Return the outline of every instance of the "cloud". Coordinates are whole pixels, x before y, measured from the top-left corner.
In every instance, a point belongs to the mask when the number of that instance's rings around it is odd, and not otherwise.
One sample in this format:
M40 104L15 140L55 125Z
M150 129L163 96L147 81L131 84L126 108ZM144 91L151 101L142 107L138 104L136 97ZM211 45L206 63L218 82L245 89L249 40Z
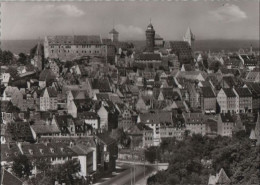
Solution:
M127 26L125 25L119 24L115 26L115 28L119 33L120 34L120 38L126 39L127 40L136 39L140 39L144 37L144 33L143 29L132 25Z
M81 10L77 7L73 5L66 4L62 5L56 5L50 4L52 5L43 5L45 6L38 5L33 8L32 14L40 15L53 16L65 16L63 15L70 17L79 17L85 14L84 11Z
M215 10L209 12L211 16L214 20L226 22L237 22L247 18L247 16L245 12L240 9L237 5L227 3L222 6L218 8Z

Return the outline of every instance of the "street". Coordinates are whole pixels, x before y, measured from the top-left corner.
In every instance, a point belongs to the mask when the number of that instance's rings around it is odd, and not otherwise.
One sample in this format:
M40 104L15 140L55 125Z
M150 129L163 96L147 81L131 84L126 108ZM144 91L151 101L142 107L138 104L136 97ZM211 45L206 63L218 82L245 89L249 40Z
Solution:
M97 185L144 185L145 183L144 176L147 178L155 169L155 167L151 166L145 166L145 169L143 165L135 165L135 170L134 169L134 165L120 163L118 166L120 168L117 168L116 172L111 175L111 176L103 178L96 183L94 184ZM132 174L131 172L132 170Z

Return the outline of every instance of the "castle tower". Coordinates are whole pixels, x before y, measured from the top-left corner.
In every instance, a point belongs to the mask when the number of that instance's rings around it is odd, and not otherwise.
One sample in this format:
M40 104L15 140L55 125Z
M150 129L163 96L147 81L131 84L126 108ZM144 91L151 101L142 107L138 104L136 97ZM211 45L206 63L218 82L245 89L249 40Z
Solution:
M192 50L193 52L194 50L194 46L195 36L192 32L189 26L184 37L183 38L184 41L188 42Z
M118 42L119 40L119 32L116 31L113 25L113 29L109 32L110 38L112 41L113 42Z
M152 24L151 25L151 20L150 23L147 27L146 32L146 51L149 52L154 52L155 40L155 31Z

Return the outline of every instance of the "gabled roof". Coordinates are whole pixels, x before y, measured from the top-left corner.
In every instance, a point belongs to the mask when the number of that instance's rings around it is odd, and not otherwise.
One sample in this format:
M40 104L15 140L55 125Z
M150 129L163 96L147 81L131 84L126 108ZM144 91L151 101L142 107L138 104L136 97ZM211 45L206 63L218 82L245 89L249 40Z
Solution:
M104 79L93 79L91 83L92 87L92 89L97 89L101 92L111 92L110 84L108 79L106 78Z
M249 89L247 88L235 88L235 90L237 93L239 97L251 97L252 95Z
M220 117L222 121L223 122L228 123L226 122L233 123L234 123L234 120L230 113L222 113L221 112Z
M42 71L41 72L39 77L39 81L48 81L53 80L57 77L56 76L52 70L47 68L46 68Z
M22 185L24 184L22 180L17 177L13 174L3 168L1 170L1 185Z
M84 100L73 100L75 104L76 108L77 106L77 111L80 112L90 111L94 104L94 102L90 99L86 99Z
M38 121L37 121L32 125L31 126L31 127L37 135L38 134L46 134L51 133L49 134L54 133L60 133L60 130L56 124L46 124L46 122L42 120Z
M77 154L67 146L67 144L60 142L53 142L49 143L37 143L33 144L27 143L23 143L20 145L24 155L25 155L29 158L34 158L49 157L56 156L54 157L61 156L65 156L63 157L72 156L76 156Z
M236 97L236 95L233 90L232 88L222 88L227 97Z
M116 141L116 140L112 138L107 134L105 133L100 133L102 134L97 134L96 137L102 142L106 145L107 145L107 146L112 144L117 142Z
M216 180L216 184L227 184L231 183L231 181L227 175L226 174L223 168L221 168L221 169L217 176Z
M91 44L101 44L101 41L100 36L96 35L76 35L74 36L47 36L47 41L48 39L49 44L57 44L70 45L74 45Z
M1 161L6 161L8 162L13 161L13 160L18 154L22 154L21 153L17 145L18 144L12 143L8 143L10 144L1 144Z
M141 122L145 124L154 124L167 123L171 123L173 122L172 117L172 113L168 111L152 111L148 113L144 113L139 115L140 119Z
M143 53L139 54L135 56L135 60L161 60L161 58L160 54L152 53Z
M204 98L215 98L216 97L214 92L211 87L207 87L209 86L205 87L201 87L201 91Z

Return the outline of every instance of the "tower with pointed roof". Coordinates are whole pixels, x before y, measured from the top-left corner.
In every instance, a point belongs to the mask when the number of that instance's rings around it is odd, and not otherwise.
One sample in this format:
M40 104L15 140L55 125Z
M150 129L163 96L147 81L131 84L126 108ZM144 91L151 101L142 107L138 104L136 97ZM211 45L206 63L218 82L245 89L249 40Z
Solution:
M37 67L38 70L41 71L43 67L42 54L42 48L40 42L41 41L38 41L35 54L34 57L34 66Z
M147 27L146 32L146 52L154 52L155 40L155 31L151 22L151 21L150 19L150 23Z
M192 50L193 52L194 50L194 46L195 36L192 32L189 26L184 37L183 38L184 41L188 42Z
M109 32L110 38L112 41L113 42L118 42L119 40L119 32L116 31L114 27L114 26L113 24L113 29Z

